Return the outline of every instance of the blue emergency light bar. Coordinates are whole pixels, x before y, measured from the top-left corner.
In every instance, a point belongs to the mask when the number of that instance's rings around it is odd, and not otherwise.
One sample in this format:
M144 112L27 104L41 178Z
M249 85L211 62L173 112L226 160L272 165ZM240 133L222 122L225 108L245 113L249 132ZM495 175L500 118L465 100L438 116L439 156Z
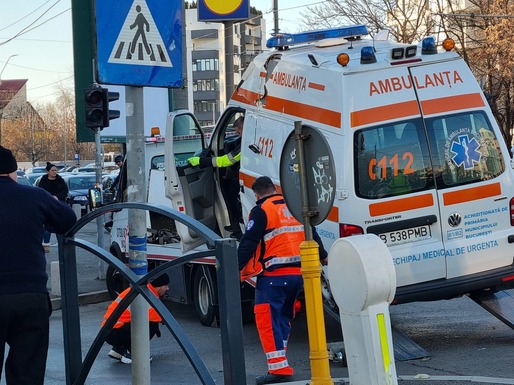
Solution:
M310 43L324 39L335 38L355 38L369 34L365 25L354 25L334 29L320 30L291 34L287 33L278 33L268 39L266 44L267 48L283 48L295 45Z

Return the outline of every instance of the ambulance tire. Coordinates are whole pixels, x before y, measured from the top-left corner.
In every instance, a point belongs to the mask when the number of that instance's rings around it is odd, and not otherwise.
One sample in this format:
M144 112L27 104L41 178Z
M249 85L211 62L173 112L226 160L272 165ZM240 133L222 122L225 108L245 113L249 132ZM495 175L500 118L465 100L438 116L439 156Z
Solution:
M208 271L206 271L202 268L198 268L195 272L193 292L195 308L198 318L203 326L211 326L213 322L218 316L218 306L214 305L214 297L212 281L208 275L210 275Z
M106 284L108 292L110 296L113 300L117 298L118 294L124 290L129 287L128 281L126 281L116 268L110 265L108 265L106 273Z

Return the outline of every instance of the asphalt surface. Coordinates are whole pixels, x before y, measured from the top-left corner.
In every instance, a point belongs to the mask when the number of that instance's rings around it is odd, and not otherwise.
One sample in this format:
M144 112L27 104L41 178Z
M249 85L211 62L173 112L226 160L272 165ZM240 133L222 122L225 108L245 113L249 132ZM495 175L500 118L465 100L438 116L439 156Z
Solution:
M490 315L467 298L454 300L430 303L399 305L391 308L391 318L394 324L408 334L430 352L431 358L396 362L399 385L459 385L514 384L514 331ZM80 316L83 359L99 330L102 317L109 302L102 273L106 268L97 259L79 250L77 254L80 301ZM195 385L201 383L184 354L170 333L164 329L162 338L152 340L151 345L152 362L151 367L151 384L172 384ZM222 355L219 329L215 327L204 327L200 325L192 308L167 301L166 303L194 345L217 384L224 384ZM64 363L62 314L59 295L53 292L51 296L55 309L51 317L50 343L45 385L66 385ZM300 314L294 322L287 356L295 370L295 385L311 384L311 377L307 332L305 315ZM104 344L89 374L86 384L114 384L133 383L130 367L107 357L110 346ZM254 324L244 324L247 384L255 384L254 379L266 366ZM340 363L331 361L330 370L334 384L350 384L347 368ZM327 341L330 345L342 340L340 325L326 317ZM89 224L76 237L95 241L97 237L95 224ZM56 244L48 255L49 266L48 270L51 275L51 261L58 261ZM0 385L5 385L5 379L1 379ZM52 288L51 278L48 289ZM314 380L312 384L320 384Z

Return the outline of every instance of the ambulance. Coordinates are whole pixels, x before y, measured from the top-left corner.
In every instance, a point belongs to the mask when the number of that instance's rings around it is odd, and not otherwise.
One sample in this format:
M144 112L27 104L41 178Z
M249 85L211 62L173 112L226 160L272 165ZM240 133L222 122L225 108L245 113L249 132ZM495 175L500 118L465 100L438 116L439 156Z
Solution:
M439 47L433 37L427 37L419 44L401 44L388 41L386 32L370 37L364 25L294 34L277 34L267 41L269 50L257 56L249 66L208 141L193 114L178 110L167 117L165 162L159 193L149 192L149 200L158 200L207 224L224 236L228 236L224 228L229 222L223 190L227 170L188 166L187 158L208 151L214 155L223 155L233 132L232 124L240 115L245 115L239 174L241 204L244 218L256 203L251 184L260 175L270 176L280 191L282 150L294 131L295 121L321 134L328 144L335 179L329 187L320 177L319 186L323 199L333 199L327 218L316 227L326 249L338 238L367 233L376 234L389 247L396 270L397 284L395 303L447 299L482 291L494 292L514 287L514 177L508 149L483 93L469 68L461 57L453 51L453 43L449 38ZM202 241L180 226L176 228L182 253L198 248ZM329 278L323 271L323 294L327 303L332 303ZM290 156L290 173L298 172L297 161Z

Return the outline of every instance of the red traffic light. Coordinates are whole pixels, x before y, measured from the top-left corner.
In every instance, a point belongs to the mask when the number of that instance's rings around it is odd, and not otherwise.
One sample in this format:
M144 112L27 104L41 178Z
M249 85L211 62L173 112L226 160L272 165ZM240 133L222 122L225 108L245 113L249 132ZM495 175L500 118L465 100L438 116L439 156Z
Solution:
M103 89L99 87L95 87L93 88L88 88L84 89L85 111L86 115L85 126L91 128L103 128L104 114Z

